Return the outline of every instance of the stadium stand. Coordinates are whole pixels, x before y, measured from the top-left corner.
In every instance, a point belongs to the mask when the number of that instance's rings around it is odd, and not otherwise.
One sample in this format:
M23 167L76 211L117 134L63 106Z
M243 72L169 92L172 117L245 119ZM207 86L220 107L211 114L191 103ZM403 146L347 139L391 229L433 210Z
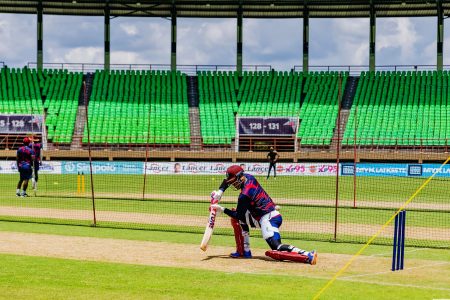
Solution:
M239 89L238 73L234 72L224 72L218 71L210 72L202 71L197 74L198 78L199 100L199 111L201 128L201 132L204 144L208 145L213 144L230 144L235 135L235 114L238 109L237 98L236 93Z
M0 112L11 114L31 114L46 115L46 122L49 141L60 143L70 143L72 138L78 103L78 99L81 87L83 75L79 73L68 72L67 70L49 70L45 69L41 72L25 67L21 69L3 67L0 72Z
M240 80L236 72L222 72L218 71L210 72L198 72L199 86L201 128L204 144L229 144L235 135L235 115L244 116L299 116L302 120L298 135L303 145L330 145L336 123L336 119L338 111L339 72L312 72L305 75L301 72L280 72L276 71L244 72ZM349 73L342 73L342 86L345 86Z
M156 144L189 144L190 140L189 115L187 96L186 75L179 72L161 71L130 71L119 70L115 71L96 71L88 109L91 143L127 144L144 144L148 142ZM83 142L87 143L87 127L85 127Z
M237 113L241 116L298 116L300 107L302 82L303 78L302 73L270 71L271 72L244 72L237 100L241 102Z
M355 127L356 123L356 144L366 146L370 145L405 146L441 146L449 144L446 139L450 134L450 129L447 125L450 109L449 105L450 92L448 88L449 80L449 75L447 71L405 71L379 72L362 72L344 136L343 145L354 145Z
M43 114L43 105L39 88L40 86L37 79L35 70L31 70L27 68L20 69L3 67L5 68L0 69L0 113L17 114Z
M37 73L38 80L42 91L42 97L45 98L44 107L47 113L46 119L47 133L48 140L57 143L69 144L72 140L77 112L79 97L83 80L83 74L80 72L69 72L66 70L45 70Z
M335 129L338 111L339 84L343 93L349 74L336 72L289 72L267 71L244 72L240 78L235 71L198 71L199 113L202 138L205 145L230 145L235 135L235 116L299 116L301 123L298 134L302 146L330 146ZM343 138L343 145L353 145L356 125L356 144L366 146L447 146L450 133L448 123L450 91L448 87L450 80L448 71L386 71L370 72L362 71L360 77ZM147 144L177 144L186 145L190 143L190 126L186 75L179 72L163 71L96 71L89 104L91 142L98 144ZM17 114L45 114L49 142L69 144L72 140L83 77L83 73L48 69L39 72L34 69L2 67L0 71L0 113ZM82 142L87 143L86 126Z
M342 73L333 71L329 72L320 71L322 72L312 72L307 75L304 85L303 91L306 95L300 111L301 125L299 129L298 136L301 140L301 145L316 145L327 146L331 144L339 108L339 86L345 87L349 75L348 72ZM341 96L343 93L343 88L341 88Z

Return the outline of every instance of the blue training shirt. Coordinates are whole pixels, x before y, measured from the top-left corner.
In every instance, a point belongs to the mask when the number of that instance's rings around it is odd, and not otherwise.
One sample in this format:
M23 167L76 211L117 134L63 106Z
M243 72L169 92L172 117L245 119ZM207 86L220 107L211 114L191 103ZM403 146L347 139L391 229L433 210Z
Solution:
M34 143L33 145L33 149L35 153L35 160L36 162L40 162L41 158L41 156L40 158L42 148L43 148L41 143Z
M270 212L275 210L275 204L271 198L258 182L255 177L249 174L244 174L246 180L243 184L238 200L236 211L233 211L226 208L224 212L231 217L246 222L246 218L245 215L248 210L253 218L259 221L261 217Z
M27 168L31 167L34 156L34 152L30 147L26 146L21 146L17 151L17 163L19 168Z

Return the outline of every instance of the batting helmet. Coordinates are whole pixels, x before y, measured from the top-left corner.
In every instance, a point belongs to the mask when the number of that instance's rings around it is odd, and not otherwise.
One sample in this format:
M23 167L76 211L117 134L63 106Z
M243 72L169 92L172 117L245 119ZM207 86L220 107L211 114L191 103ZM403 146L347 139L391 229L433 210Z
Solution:
M30 140L28 137L25 137L23 140L23 144L25 145L29 145L31 141Z
M237 189L241 188L242 182L243 184L243 179L242 177L244 173L244 171L241 166L235 165L233 165L226 169L226 177L227 183L232 185Z

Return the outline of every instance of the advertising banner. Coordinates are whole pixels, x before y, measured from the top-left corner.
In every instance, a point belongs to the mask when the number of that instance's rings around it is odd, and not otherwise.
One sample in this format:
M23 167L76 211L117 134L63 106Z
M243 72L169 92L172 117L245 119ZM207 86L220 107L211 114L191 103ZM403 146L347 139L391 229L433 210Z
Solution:
M61 162L55 161L44 161L40 167L39 169L39 173L42 174L61 174ZM0 161L0 174L18 174L17 165L15 160L12 160L8 161Z
M93 161L92 164L92 173L95 174L143 174L143 162L123 162L101 161ZM61 169L62 174L77 174L79 173L90 174L90 166L89 162L83 161L84 162L76 161L63 161Z
M147 162L144 170L144 162L93 161L92 166L93 174L106 174L117 175L122 174L141 175L145 174L150 175L173 175L177 174L202 175L225 175L226 169L233 164L237 164L241 166L246 173L258 176L263 176L267 175L269 164L262 162L258 163L252 162L243 162L237 163L225 162ZM392 164L358 163L356 166L356 176L397 177L429 177L440 168L441 164ZM277 163L277 176L336 176L337 166L335 163ZM77 174L79 173L90 174L90 167L88 161L44 161L40 168L40 174ZM6 161L0 161L0 174L14 174L18 173L15 159ZM354 176L354 165L351 163L344 163L340 165L340 176ZM450 166L445 165L435 177L450 177Z
M433 173L437 172L439 173L436 174L435 177L450 177L450 167L449 165L445 165L440 171L438 171L441 166L440 164L423 164L422 167L422 176L424 177L428 177L432 176Z
M408 175L408 164L396 164L394 163L390 164L364 163L358 163L356 166L356 176L382 176L380 177L388 176L393 176L400 177ZM347 176L354 175L354 164L348 164L342 163L340 170L340 175Z
M181 174L204 175L224 175L227 168L234 163L210 162L148 162L146 166L146 174ZM293 176L331 176L336 175L336 164L326 164L320 163L316 164L312 163L277 163L277 176L284 176L288 175ZM267 175L269 164L267 163L235 163L241 166L244 170L246 172L253 175Z
M387 164L365 163L358 163L356 167L356 176L373 176L386 177L390 176L401 177L429 177L433 175L433 173L438 171L441 166L440 164ZM340 170L340 175L345 176L354 176L354 165L350 163L342 163ZM436 177L450 177L450 166L446 165L436 174Z

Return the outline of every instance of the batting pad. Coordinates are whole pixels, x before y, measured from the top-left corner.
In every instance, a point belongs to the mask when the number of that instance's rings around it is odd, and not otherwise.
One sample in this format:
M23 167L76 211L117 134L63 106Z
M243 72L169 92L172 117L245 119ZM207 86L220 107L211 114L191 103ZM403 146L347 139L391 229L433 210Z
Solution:
M281 251L271 250L265 252L265 255L274 259L282 261L283 260L287 260L296 262L307 263L308 261L308 256L296 253Z

